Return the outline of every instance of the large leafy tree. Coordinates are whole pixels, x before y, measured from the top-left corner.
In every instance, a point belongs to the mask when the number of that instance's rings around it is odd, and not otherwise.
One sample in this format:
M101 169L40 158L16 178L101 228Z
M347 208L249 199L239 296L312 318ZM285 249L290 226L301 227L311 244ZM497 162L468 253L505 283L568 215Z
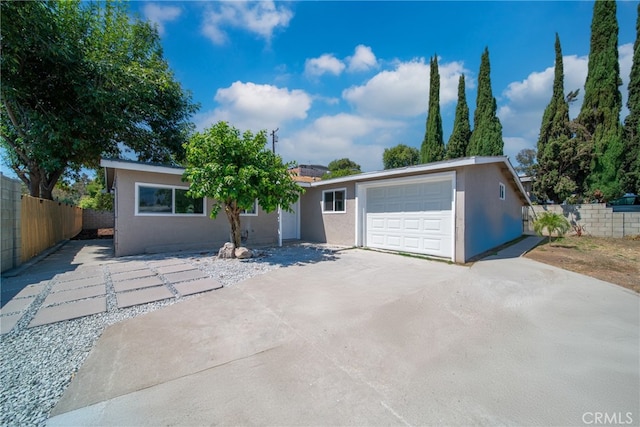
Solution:
M221 121L209 128L192 136L189 142L185 144L187 166L183 178L190 183L189 195L196 198L207 197L214 201L210 217L215 218L222 209L225 213L230 224L232 242L236 248L241 246L241 211L253 208L255 200L265 212L272 212L280 206L286 210L297 200L302 190L300 186L294 182L288 168L293 165L283 163L282 158L266 148L267 138L265 130L261 131L254 135L249 130L243 133L226 122Z
M555 61L553 91L551 99L544 112L537 147L538 162L536 178L534 182L534 193L542 200L550 200L556 202L561 202L575 192L580 193L589 168L590 158L589 151L579 151L580 146L574 135L574 125L570 122L569 111L569 103L564 94L564 75L562 51L559 37L556 33L555 46ZM570 98L574 99L577 92L570 94Z
M465 85L465 77L463 73L459 78L458 91L458 98L455 115L453 130L447 144L445 158L450 159L465 157L471 134L469 118L469 108L466 100Z
M327 166L329 171L328 173L324 175L322 179L328 179L351 175L357 174L361 173L361 166L355 162L347 158L342 158L331 161Z
M398 168L416 165L420 163L420 154L419 150L413 147L410 147L404 144L398 144L397 146L385 149L383 153L383 165L384 169L389 169Z
M478 78L478 87L476 104L476 108L474 112L474 128L470 138L467 155L470 156L490 156L503 155L504 144L502 136L502 126L497 115L497 104L492 92L490 77L490 68L489 51L486 47L481 57L481 61Z
M596 0L593 12L588 69L583 103L577 121L583 130L578 134L584 144L593 148L593 159L591 163L591 170L586 182L590 191L600 190L606 198L616 197L622 190L617 176L622 165L623 149L620 115L622 104L622 99L619 87L622 83L620 76L618 56L618 25L616 15L616 3L612 1Z
M188 120L196 108L174 77L163 57L158 34L148 23L130 18L125 4L109 1L98 3L83 3L77 0L64 2L0 2L2 18L1 35L1 143L6 153L5 160L30 190L31 195L51 199L53 188L63 174L98 165L100 155L117 156L123 148L130 150L142 161L178 161L183 154L182 145L192 128Z
M625 118L623 139L625 144L621 180L624 192L632 192L636 194L640 192L640 5L639 3L636 24L636 39L634 45L634 50L632 66L630 74L630 80L628 88L628 99L627 104L629 111L629 115Z
M527 176L532 177L536 175L537 164L536 161L537 153L535 149L527 148L520 150L516 155L516 162L519 164L514 168L517 173L523 176Z
M428 163L443 160L445 151L443 139L442 122L439 99L440 85L440 79L437 58L435 55L430 61L430 81L429 104L427 119L425 136L421 148L421 163Z

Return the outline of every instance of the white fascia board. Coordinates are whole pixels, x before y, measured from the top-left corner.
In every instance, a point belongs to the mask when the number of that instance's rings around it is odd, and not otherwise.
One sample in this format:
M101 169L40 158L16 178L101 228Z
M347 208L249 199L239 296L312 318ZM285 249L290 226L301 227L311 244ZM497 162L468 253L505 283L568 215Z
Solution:
M130 162L106 159L102 159L100 162L101 167L125 170L168 174L173 175L183 175L186 169L179 167L174 167L155 165L142 163Z

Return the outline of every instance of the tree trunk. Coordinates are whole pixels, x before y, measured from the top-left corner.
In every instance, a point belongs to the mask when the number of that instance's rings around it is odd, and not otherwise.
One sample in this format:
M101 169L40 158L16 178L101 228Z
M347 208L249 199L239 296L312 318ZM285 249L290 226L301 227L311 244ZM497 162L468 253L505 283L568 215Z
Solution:
M231 229L231 240L235 248L233 249L241 247L241 232L240 211L237 207L235 201L225 204L225 212L230 223Z
M40 184L40 197L49 200L53 200L52 192L55 186L63 172L64 171L56 171L44 177Z

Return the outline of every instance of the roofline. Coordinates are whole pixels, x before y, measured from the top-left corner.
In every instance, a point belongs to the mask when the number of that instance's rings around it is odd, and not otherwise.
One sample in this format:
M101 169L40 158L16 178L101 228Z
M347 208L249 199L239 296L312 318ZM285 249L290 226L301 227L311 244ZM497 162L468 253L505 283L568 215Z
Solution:
M186 168L175 166L160 165L117 159L101 159L100 164L101 167L117 169L137 171L157 173L162 173L174 175L183 175Z

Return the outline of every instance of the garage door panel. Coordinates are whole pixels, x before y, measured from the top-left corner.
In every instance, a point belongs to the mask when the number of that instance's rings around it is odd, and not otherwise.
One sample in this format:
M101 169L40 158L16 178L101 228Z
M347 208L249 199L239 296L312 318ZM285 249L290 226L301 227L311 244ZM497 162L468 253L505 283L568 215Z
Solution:
M417 253L447 257L452 256L452 227L453 223L452 210L453 185L451 180L439 182L427 182L368 188L367 192L366 215L365 227L366 245L377 248L395 250L404 250Z

